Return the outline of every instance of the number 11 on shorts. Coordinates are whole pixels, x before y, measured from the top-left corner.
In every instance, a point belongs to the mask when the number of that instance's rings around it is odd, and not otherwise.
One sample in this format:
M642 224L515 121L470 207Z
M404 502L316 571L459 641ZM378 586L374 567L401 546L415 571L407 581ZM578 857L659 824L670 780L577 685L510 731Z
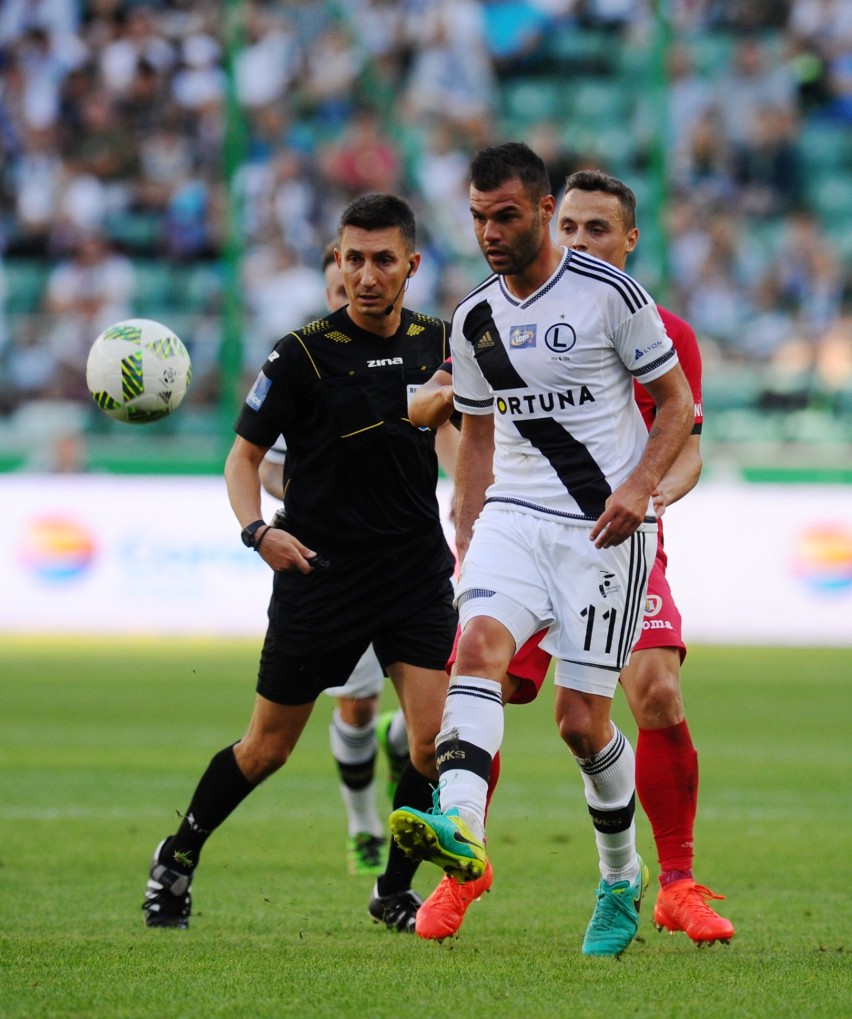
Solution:
M590 651L596 622L596 606L590 605L580 611L580 616L586 620L586 628L584 644L584 651ZM608 656L611 652L615 626L618 613L616 609L608 609L601 614L601 623L608 623L606 630L606 638L604 651Z

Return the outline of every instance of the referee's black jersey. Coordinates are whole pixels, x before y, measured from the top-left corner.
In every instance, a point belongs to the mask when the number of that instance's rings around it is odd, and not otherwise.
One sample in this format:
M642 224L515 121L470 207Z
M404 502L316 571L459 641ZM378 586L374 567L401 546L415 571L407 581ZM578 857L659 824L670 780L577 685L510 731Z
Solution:
M248 395L235 427L238 434L258 446L269 447L283 434L287 449L284 484L287 528L303 539L319 539L331 544L406 538L440 523L435 489L438 471L433 432L411 426L407 408L409 387L424 383L448 355L448 323L403 308L400 327L392 337L382 338L353 324L345 308L286 335L274 347Z

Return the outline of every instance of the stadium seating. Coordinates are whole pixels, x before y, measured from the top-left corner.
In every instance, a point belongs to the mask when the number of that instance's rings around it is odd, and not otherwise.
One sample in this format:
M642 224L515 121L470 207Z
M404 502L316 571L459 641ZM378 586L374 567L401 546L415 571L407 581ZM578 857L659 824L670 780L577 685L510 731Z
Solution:
M658 211L668 198L650 160L655 129L662 123L657 93L647 87L659 74L653 32L589 27L581 15L556 18L531 53L495 62L500 97L496 132L505 137L526 138L540 121L554 125L566 159L586 159L629 181L637 195L642 242L627 266L654 294L666 295L666 244ZM852 442L852 389L841 389L829 397L812 386L807 405L783 412L760 405L769 380L763 366L739 361L730 369L723 349L720 363L711 357L705 376L706 437L711 441L741 444L798 442L836 447L840 437ZM163 219L134 208L110 212L104 225L107 235L133 259L136 281L132 305L134 314L166 321L191 345L200 318L220 314L224 285L222 267L213 262L179 262L164 256ZM806 208L815 213L844 262L847 291L852 282L852 131L803 107L797 138ZM18 333L48 326L43 307L44 288L55 259L5 255L6 296L4 310L12 346ZM698 77L712 83L727 74L739 35L710 26L681 36L693 55ZM339 123L311 117L312 104L302 94L294 94L285 143L306 155L339 135ZM785 218L750 216L741 242L757 255L750 260L768 267L778 255L788 226ZM215 428L218 412L189 402L183 412L162 428L162 434L182 434L199 440ZM423 146L418 124L389 124L405 160L413 166ZM760 41L780 63L786 37L765 30ZM215 365L215 339L199 340L199 364ZM384 77L367 67L362 78L380 91ZM106 434L106 420L94 414L92 427ZM469 258L472 278L480 276L479 257ZM319 6L304 4L304 17L313 18ZM457 268L469 255L450 252ZM0 358L0 384L5 363Z
M39 310L43 298L50 267L44 260L14 258L6 260L4 264L7 283L6 311L9 316L15 316L23 313L30 314Z

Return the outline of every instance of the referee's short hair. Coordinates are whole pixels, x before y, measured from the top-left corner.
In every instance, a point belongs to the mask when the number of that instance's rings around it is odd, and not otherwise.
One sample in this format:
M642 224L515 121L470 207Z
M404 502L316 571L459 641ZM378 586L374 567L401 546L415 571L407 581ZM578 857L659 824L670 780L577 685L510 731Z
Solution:
M594 192L598 191L616 197L620 203L624 225L627 230L631 230L635 227L636 219L636 196L630 187L618 178L597 169L583 169L574 172L567 177L564 185L563 196L572 190L578 190L586 192Z
M410 250L414 250L416 243L416 225L414 212L408 202L398 196L387 193L374 193L362 196L352 201L344 210L340 217L338 225L338 240L345 228L349 226L371 231L389 228L398 228Z
M528 195L536 202L551 192L549 175L544 161L526 144L518 142L510 142L480 150L472 160L470 170L471 185L479 191L486 192L494 191L512 179L519 179Z
M336 244L332 240L331 242L327 243L323 249L321 257L321 268L324 272L329 265L335 262L335 252Z

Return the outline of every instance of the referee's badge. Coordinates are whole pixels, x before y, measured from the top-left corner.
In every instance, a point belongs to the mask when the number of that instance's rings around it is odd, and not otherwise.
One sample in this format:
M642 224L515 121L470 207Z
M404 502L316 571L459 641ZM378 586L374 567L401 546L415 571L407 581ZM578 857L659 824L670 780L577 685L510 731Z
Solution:
M421 388L421 384L407 384L407 405L410 407L411 400L415 393ZM427 426L418 426L418 430L423 431L431 431Z
M537 328L535 324L511 326L509 336L509 344L512 349L530 348L536 346L536 330Z

